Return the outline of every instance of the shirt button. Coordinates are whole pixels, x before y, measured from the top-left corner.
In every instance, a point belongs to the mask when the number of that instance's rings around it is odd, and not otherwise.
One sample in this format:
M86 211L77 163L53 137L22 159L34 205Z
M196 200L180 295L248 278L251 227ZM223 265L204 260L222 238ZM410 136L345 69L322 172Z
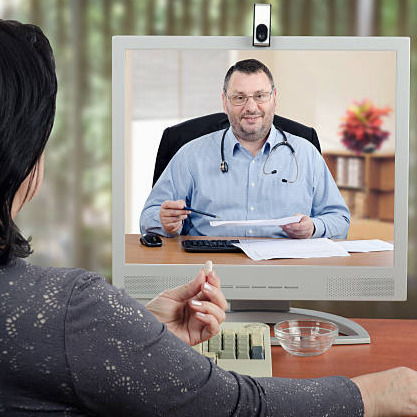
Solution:
M252 205L250 208L251 211L254 211L254 207Z
M253 234L253 232L251 228L249 231L249 234Z
M255 164L255 160L252 160L252 164Z
M255 185L254 181L253 183L252 181L251 186L254 187Z

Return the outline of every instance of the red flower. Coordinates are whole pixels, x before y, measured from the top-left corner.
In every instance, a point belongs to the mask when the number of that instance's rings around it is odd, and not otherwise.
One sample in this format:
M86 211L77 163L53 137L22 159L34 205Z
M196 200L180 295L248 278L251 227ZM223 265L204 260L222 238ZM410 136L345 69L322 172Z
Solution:
M382 122L382 116L386 116L393 110L388 107L382 108L378 108L374 106L371 100L366 99L361 102L354 102L348 109L345 117L341 118L343 122L340 126L340 132L342 143L349 149L357 153L366 152L370 152L381 147L383 141L389 137L389 132L381 129Z

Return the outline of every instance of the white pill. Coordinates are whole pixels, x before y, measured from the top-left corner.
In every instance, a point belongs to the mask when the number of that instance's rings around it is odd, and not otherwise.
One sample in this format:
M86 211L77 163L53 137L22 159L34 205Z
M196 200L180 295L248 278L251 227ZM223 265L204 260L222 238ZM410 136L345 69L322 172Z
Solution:
M212 270L213 266L213 265L211 260L210 260L206 261L206 262L204 266L204 271L207 276Z

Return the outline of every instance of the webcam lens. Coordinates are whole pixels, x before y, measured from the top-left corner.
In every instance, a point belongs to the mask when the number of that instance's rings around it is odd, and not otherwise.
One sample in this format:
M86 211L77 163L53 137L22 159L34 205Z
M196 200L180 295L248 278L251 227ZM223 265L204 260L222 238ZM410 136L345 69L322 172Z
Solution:
M256 39L260 42L265 42L267 38L268 33L268 29L266 25L264 24L259 24L256 28Z

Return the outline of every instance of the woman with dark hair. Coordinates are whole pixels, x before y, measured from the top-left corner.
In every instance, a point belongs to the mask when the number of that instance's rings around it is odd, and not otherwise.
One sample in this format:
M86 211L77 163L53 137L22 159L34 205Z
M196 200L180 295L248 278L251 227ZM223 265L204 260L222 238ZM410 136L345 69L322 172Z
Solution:
M164 292L145 306L107 283L105 279L96 274L79 269L40 268L27 263L22 259L30 254L29 241L22 236L13 219L22 208L37 192L42 182L44 149L53 125L57 87L53 54L48 41L38 27L0 20L0 415L13 416L45 415L74 416L164 415L175 416L259 416L263 415L354 416L372 416L417 415L417 377L415 371L403 368L358 377L351 380L344 377L332 377L313 380L296 380L277 378L254 378L224 371L189 347L209 338L219 331L219 323L223 322L226 302L220 288L220 281L214 272L203 271L189 284Z
M28 191L36 192L42 180L43 166L42 154L52 129L55 113L55 103L57 87L53 57L48 41L39 29L32 25L30 32L17 22L2 22L2 29L0 33L1 54L0 91L1 108L0 129L1 134L0 149L1 160L0 181L1 209L0 216L0 263L4 264L14 256L25 257L30 254L29 242L22 236L13 221L14 216L26 200L32 198ZM37 82L33 83L26 73L32 73L32 77L36 77ZM14 214L11 209L16 194ZM25 186L21 187L25 180Z

